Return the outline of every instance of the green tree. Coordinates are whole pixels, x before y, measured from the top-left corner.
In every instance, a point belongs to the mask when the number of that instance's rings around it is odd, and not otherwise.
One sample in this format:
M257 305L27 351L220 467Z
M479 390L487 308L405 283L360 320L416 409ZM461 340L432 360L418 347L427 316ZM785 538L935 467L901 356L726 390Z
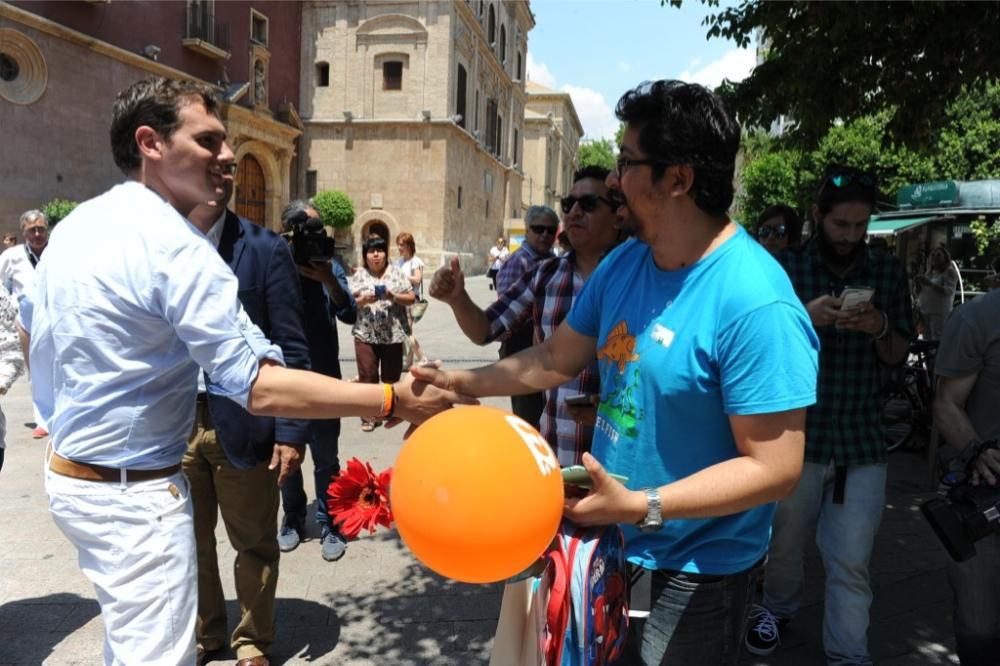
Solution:
M737 196L738 216L743 225L751 225L767 207L776 204L786 204L798 210L803 211L801 192L801 168L804 158L799 151L790 149L762 153L745 163L741 173L742 192Z
M610 170L614 168L616 156L616 150L614 145L610 139L604 138L605 139L592 140L581 144L578 149L577 156L578 169L587 166L596 165Z
M345 193L335 190L325 190L313 196L313 203L324 225L331 226L337 229L349 227L353 224L355 217L355 210L351 200Z
M926 146L946 120L944 100L956 99L963 91L1000 78L1000 41L996 36L996 26L1000 24L1000 3L924 1L874 2L767 2L760 0L743 0L739 5L720 10L706 17L707 37L729 39L744 48L754 39L763 39L763 61L744 81L724 84L720 91L747 126L768 127L782 115L794 119L793 137L805 145L814 145L838 119L848 121L885 112L885 138L900 144ZM663 4L679 6L681 0L661 0ZM718 0L702 0L707 6L718 7Z
M42 206L41 209L45 214L49 221L50 227L54 227L57 223L70 214L77 206L78 202L59 198L55 198Z

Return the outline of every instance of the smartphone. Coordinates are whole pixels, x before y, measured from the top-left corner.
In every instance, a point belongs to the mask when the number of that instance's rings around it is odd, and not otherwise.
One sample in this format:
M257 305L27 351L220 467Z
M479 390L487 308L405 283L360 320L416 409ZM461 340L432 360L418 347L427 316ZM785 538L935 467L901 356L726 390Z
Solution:
M592 484L589 474L584 466L580 465L572 465L574 466L565 467L561 469L564 484L585 488L590 488ZM628 477L611 473L609 473L610 476L623 484L627 483Z
M385 298L387 293L387 289L386 285L382 284L378 284L374 286L374 291L376 298L380 300Z
M567 396L564 401L565 405L572 406L589 407L596 406L591 402L592 396L588 394L577 394L575 395Z
M841 310L846 310L854 308L861 304L870 302L874 294L875 289L871 287L864 287L846 286L839 297L842 299Z

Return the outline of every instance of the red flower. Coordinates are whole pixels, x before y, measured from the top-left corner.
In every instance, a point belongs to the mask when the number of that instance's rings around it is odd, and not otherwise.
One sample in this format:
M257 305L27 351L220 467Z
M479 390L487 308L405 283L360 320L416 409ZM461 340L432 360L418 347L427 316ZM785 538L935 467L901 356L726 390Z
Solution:
M328 491L329 499L327 509L333 521L340 526L341 533L348 538L356 538L362 528L367 528L373 534L379 524L390 528L393 518L389 502L389 487L391 479L391 467L376 475L370 464L362 462L355 457L348 461L346 467L330 485Z

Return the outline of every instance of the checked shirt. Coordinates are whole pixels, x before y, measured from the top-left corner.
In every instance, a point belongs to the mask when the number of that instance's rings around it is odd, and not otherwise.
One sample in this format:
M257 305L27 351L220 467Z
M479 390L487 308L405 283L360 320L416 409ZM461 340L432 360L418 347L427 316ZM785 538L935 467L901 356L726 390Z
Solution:
M821 343L816 404L808 409L807 416L805 461L826 464L832 459L839 466L885 463L887 459L878 388L878 359L873 338L864 332L837 330L833 325L816 329ZM845 286L866 286L875 288L872 304L887 315L891 329L909 340L914 334L911 299L905 270L896 257L864 248L862 255L852 268L842 276L831 271L821 256L818 239L814 239L799 253L785 252L778 258L785 268L798 296L804 304L824 295L839 295Z
M546 259L527 272L510 288L500 293L498 300L487 308L486 315L490 325L489 341L500 338L506 331L516 329L520 323L532 319L534 323L536 344L550 336L568 314L576 297L582 289L584 281L575 269L575 256L572 252L561 257ZM553 448L562 466L579 464L583 452L590 450L593 428L576 423L565 408L565 397L577 394L600 394L599 377L595 359L574 379L546 392L546 401L540 424L541 433Z

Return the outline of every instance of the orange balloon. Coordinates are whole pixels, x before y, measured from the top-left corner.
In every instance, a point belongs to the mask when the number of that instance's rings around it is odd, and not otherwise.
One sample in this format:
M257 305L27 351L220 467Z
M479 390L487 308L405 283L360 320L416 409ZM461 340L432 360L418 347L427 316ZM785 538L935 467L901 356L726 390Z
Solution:
M488 406L468 406L442 412L421 425L402 446L393 469L390 498L395 523L404 542L424 565L445 577L469 583L499 582L524 570L540 556L553 539L561 519L564 494L559 462L548 444L532 426L508 412Z

